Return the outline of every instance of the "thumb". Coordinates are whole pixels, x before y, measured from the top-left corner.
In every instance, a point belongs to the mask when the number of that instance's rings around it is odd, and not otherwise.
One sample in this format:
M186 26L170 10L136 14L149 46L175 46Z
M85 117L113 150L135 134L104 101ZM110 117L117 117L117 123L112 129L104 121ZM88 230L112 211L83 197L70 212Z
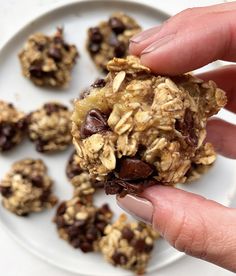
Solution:
M223 206L213 201L208 200L203 197L171 187L159 186L147 188L142 195L142 198L129 195L123 198L117 198L119 206L137 218L146 222L152 223L153 227L173 246L180 251L182 251L189 255L214 263L227 269L236 272L236 211L232 209Z

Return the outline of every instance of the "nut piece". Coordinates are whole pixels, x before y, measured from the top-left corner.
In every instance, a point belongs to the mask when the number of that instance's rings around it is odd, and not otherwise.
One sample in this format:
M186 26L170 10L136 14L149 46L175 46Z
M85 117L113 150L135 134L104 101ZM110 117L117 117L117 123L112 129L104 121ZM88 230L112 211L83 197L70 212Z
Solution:
M106 261L107 261L115 266L119 266L126 269L131 270L138 274L144 274L150 258L152 250L154 246L155 240L157 240L160 235L151 228L151 227L140 222L127 222L127 217L123 214L114 224L108 225L105 229L105 236L100 240L99 247Z
M2 202L4 207L10 211L20 216L25 216L32 212L39 212L47 208L52 208L57 202L57 198L53 195L51 191L53 182L47 174L47 169L42 160L38 159L37 160L29 159L24 159L14 163L10 171L6 175L1 182L0 187L0 192L2 195Z
M42 153L60 151L66 149L70 145L72 141L71 134L71 113L66 106L55 102L45 104L39 109L33 112L28 115L28 135L31 141L35 143L37 151Z
M118 12L111 15L108 21L104 21L100 22L98 26L94 27L88 29L88 36L86 46L88 51L90 55L97 67L103 71L107 71L106 67L109 60L110 60L114 57L119 57L119 58L127 56L128 51L129 39L134 35L141 31L141 28L134 19L127 15L123 13Z
M105 86L98 88L91 87L90 94L82 100L75 100L72 130L73 139L78 155L78 161L82 169L88 170L91 176L99 181L105 181L105 187L106 193L118 193L123 195L128 192L136 194L141 192L144 188L153 184L174 185L178 183L184 183L189 176L189 171L193 164L200 164L207 165L214 162L216 156L203 143L206 136L206 124L209 117L215 114L226 104L227 100L224 91L216 87L215 82L205 82L188 74L176 77L164 77L153 74L150 69L140 64L140 60L133 56L129 56L125 59L115 58L109 62L107 67L110 72L105 79ZM107 116L107 129L98 133L91 133L89 137L82 135L81 128L85 120L86 115L89 110L85 109L85 104L87 108L97 109Z
M104 230L106 226L110 221L112 217L112 213L107 204L105 204L98 208L92 205L85 205L81 204L80 200L81 199L75 196L70 200L61 203L57 210L54 220L57 226L59 236L66 241L75 248L79 248L85 253L98 250L98 243L101 238L104 234Z
M58 29L54 36L47 36L41 33L37 33L30 36L19 54L19 57L22 69L22 74L27 78L31 80L35 85L42 86L56 87L61 88L67 86L71 78L71 72L76 62L76 58L78 57L78 52L75 45L68 44L64 41L63 34L63 30L59 28Z
M16 110L14 106L10 103L5 102L0 100L0 152L4 152L10 150L15 146L21 142L22 140L26 125L26 122L24 113Z

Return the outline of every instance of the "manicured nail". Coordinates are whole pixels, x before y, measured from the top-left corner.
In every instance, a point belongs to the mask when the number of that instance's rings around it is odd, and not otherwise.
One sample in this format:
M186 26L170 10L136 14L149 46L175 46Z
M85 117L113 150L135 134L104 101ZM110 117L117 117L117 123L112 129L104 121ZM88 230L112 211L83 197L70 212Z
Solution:
M154 28L141 32L138 34L134 36L130 39L130 42L135 43L139 43L145 40L151 36L159 32L162 26L162 25L159 26Z
M149 201L143 198L137 197L131 195L127 195L124 197L117 197L117 202L120 207L128 213L138 220L142 221L146 223L151 224L152 222L153 213L154 209L152 203Z
M173 40L174 34L172 34L170 35L164 36L164 37L153 43L148 47L144 49L141 53L141 55L150 53L167 44L172 40Z

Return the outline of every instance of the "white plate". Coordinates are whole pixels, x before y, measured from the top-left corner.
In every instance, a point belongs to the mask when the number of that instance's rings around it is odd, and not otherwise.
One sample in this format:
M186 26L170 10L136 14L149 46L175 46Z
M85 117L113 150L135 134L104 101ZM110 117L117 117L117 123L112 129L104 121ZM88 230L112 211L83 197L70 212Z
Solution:
M1 69L0 80L0 98L12 102L21 109L27 112L39 107L42 103L53 100L57 100L70 105L70 100L75 97L97 77L98 73L84 48L84 44L87 28L96 24L101 20L108 17L112 12L122 10L133 16L145 28L161 23L167 18L166 14L145 4L129 1L108 1L97 0L93 1L82 1L75 3L68 3L64 6L51 11L41 16L20 30L3 48L0 52L0 65ZM4 208L0 208L0 220L3 227L23 246L42 259L56 266L81 275L94 275L99 276L132 275L132 273L113 267L102 260L101 256L93 253L85 255L78 250L74 250L65 242L58 238L55 226L51 222L55 209L23 218L17 217L8 212ZM69 88L65 91L58 92L47 89L41 89L34 86L27 80L21 76L20 68L17 55L27 37L38 30L49 34L53 33L57 26L64 26L67 40L77 45L81 56L73 73L73 79ZM14 161L27 157L42 158L48 166L50 174L55 181L55 192L61 200L69 199L73 191L65 176L65 165L72 149L62 153L46 156L35 152L33 145L25 139L24 143L11 152L0 156L1 167L0 178L6 173ZM228 206L235 187L235 162L219 156L214 168L197 183L183 187L191 191L198 193ZM164 240L158 242L148 269L149 272L159 269L179 258L182 254L173 249ZM96 198L97 203L109 202L117 215L122 212L116 205L114 198L104 196L101 192Z

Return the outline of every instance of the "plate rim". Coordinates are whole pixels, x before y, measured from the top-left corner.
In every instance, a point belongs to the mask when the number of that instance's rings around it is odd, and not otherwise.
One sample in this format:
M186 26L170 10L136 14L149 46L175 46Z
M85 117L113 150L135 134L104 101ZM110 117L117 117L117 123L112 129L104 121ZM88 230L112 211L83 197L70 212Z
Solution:
M110 2L110 0L69 0L68 2L56 4L50 7L46 10L39 12L36 16L31 18L14 31L12 35L7 38L0 47L0 57L5 50L19 34L23 32L33 24L35 24L43 18L46 17L52 13L57 12L65 8L82 3L86 4L87 3ZM52 266L67 272L79 274L67 267L60 263L57 263L50 259L49 259L39 252L34 248L33 248L26 242L17 236L16 233L6 226L4 222L0 219L0 225L1 227L7 235L25 250L30 253L35 257L44 262ZM154 3L148 3L143 0L112 0L113 4L114 2L135 5L151 9L156 12L160 14L165 18L168 19L171 15L161 9L154 6ZM149 270L147 269L146 275L147 275L161 269L185 256L186 255L182 252L177 251L175 255L169 260L165 262L157 269L153 269ZM134 273L128 271L122 276L130 276ZM80 276L95 276L88 273L84 273ZM103 276L103 274L96 274L96 276Z

